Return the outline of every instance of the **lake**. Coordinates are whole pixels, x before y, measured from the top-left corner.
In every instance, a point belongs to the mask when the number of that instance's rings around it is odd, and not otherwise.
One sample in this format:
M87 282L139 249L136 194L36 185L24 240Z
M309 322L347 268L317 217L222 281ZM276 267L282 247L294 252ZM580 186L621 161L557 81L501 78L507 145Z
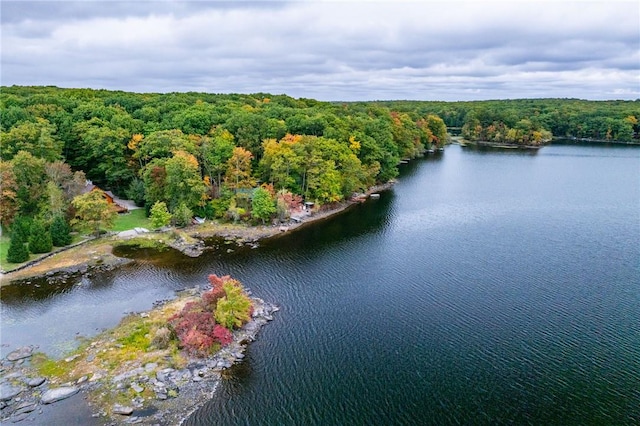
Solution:
M176 289L205 284L207 273L230 274L242 281L255 295L282 307L249 348L245 361L234 368L212 400L187 419L187 425L234 424L294 425L397 424L640 424L640 148L553 144L534 152L478 150L449 146L443 154L404 164L395 188L336 217L306 227L290 235L262 243L258 249L226 246L193 260L170 250L159 255L141 251L137 262L111 272L54 286L11 286L2 290L2 353L22 344L37 343L47 352L57 356L76 344L75 335L94 335L98 330L115 325L125 312L149 309L154 300L170 297Z

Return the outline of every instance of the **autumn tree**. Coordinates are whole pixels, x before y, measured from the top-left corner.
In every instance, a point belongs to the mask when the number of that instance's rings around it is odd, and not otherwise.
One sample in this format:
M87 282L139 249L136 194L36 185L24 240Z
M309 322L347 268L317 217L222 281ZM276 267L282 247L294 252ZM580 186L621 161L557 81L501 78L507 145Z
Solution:
M253 188L256 184L255 178L252 175L252 166L251 161L253 157L251 152L241 147L237 147L233 149L232 155L227 162L227 170L225 176L225 182L228 188L236 192L240 189L248 189Z
M10 226L14 218L18 211L17 188L16 178L13 172L13 168L11 162L1 161L0 159L0 225L6 227ZM2 231L0 227L0 236Z
M99 235L101 228L108 228L112 226L117 215L115 211L107 202L100 191L92 191L76 197L72 200L72 204L76 211L76 216L72 221L72 225L91 232L95 235Z

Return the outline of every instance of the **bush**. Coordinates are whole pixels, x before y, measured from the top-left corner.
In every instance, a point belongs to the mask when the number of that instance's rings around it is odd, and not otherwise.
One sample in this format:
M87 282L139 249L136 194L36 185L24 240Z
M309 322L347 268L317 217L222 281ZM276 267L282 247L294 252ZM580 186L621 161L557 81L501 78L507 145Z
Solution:
M152 344L159 349L165 349L169 346L172 336L171 330L167 327L161 327L156 331L152 340Z
M31 235L29 239L29 251L33 253L47 253L51 251L53 247L51 235L46 229L44 223L41 221L34 221L31 231Z
M150 211L150 216L151 224L153 228L160 228L169 224L171 219L171 214L169 213L165 202L157 201L152 207Z
M172 219L174 224L179 227L183 227L191 224L192 219L193 215L192 211L187 207L185 203L181 203L176 209L173 214Z
M215 319L211 311L208 311L201 302L189 302L184 307L180 313L170 318L169 321L175 332L183 348L192 355L204 355L208 354L216 341L214 340Z
M56 216L53 220L50 227L51 240L53 245L58 247L62 247L70 244L72 240L71 233L70 235L71 229L64 217L60 216Z
M223 218L230 206L231 201L233 194L229 191L223 191L220 197L212 200L207 204L209 208L206 213L211 215L211 217L207 216L208 219Z
M252 305L251 300L244 291L240 283L236 280L230 279L223 284L225 295L217 302L215 314L215 318L218 323L230 330L240 327L251 319Z
M21 263L27 261L29 258L29 254L28 250L23 241L20 234L12 235L12 236L8 250L7 257L7 261L11 263Z

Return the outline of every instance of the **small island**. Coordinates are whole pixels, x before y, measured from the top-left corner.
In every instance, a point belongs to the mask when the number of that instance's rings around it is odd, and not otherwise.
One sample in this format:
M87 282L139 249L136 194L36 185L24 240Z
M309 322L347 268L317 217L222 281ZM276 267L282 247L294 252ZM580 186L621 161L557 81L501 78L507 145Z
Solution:
M192 412L212 397L224 371L243 359L247 344L254 340L260 328L269 321L279 308L258 298L252 297L240 282L228 276L218 276L213 274L208 277L209 285L204 291L198 288L182 291L174 300L158 302L151 311L132 314L123 319L118 326L84 342L80 347L60 360L52 359L30 347L18 348L2 360L2 385L0 392L3 421L22 421L41 404L52 404L82 391L92 410L93 417L105 423L128 421L155 424L179 424Z

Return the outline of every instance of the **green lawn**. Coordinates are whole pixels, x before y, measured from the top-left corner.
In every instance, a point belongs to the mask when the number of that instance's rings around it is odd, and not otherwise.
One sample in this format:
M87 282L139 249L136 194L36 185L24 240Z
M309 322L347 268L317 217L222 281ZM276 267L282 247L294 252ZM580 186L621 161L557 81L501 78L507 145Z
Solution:
M120 214L116 219L114 225L110 230L118 232L128 230L139 227L150 229L151 225L150 221L145 215L145 209L138 209L132 210L126 214Z
M7 254L10 242L10 238L3 232L3 236L1 237L0 238L0 265L1 263L3 270L7 265Z

